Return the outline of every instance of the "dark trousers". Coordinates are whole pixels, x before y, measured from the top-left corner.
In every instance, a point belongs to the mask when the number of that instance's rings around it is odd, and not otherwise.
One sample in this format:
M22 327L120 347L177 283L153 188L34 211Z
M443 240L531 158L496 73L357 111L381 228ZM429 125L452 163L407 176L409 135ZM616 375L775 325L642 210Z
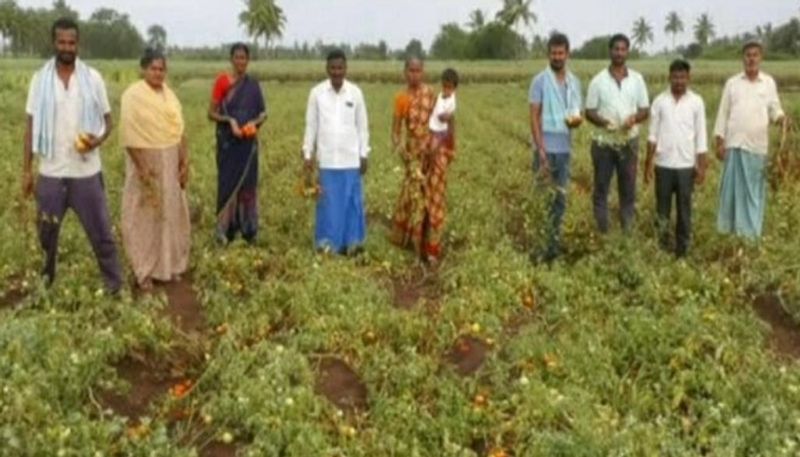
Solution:
M67 209L73 209L90 241L107 289L112 292L118 291L122 285L122 271L113 237L103 182L101 174L86 178L56 178L39 176L36 192L39 213L38 228L40 243L45 255L45 262L43 274L50 283L55 280L60 229Z
M631 229L634 221L636 197L636 184L638 160L638 141L634 140L626 145L617 147L592 143L591 152L594 169L594 181L593 200L594 214L598 229L601 233L607 233L609 229L608 200L612 180L616 172L618 188L620 212L620 218L623 230L627 231Z
M695 172L693 168L683 169L675 169L656 167L655 172L655 186L657 217L657 224L660 242L663 248L670 249L670 236L669 229L672 205L674 195L677 208L677 220L675 232L675 251L678 256L685 256L688 250L691 239L692 197L694 186Z
M550 225L548 229L548 239L547 256L554 257L559 255L561 251L562 226L567 206L567 190L570 178L570 163L571 155L568 153L558 153L556 154L547 154L547 158L550 172L550 177L553 187L539 186L538 189L553 189L553 198L550 211ZM538 173L540 169L540 161L539 154L535 152L534 159L534 171Z

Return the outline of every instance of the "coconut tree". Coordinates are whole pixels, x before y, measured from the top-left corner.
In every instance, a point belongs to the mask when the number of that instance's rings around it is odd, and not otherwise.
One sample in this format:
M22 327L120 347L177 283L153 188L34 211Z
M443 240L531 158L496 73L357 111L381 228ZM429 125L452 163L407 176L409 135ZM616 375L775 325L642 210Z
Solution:
M485 13L481 9L476 9L470 13L468 27L473 30L478 30L484 27L486 23Z
M248 35L257 41L263 37L265 44L265 48L269 49L270 44L273 39L281 37L286 23L286 17L282 9L276 4L274 0L245 0L246 10L241 13L239 17L241 25L247 30Z
M703 13L698 19L694 26L694 33L697 43L704 47L708 45L710 41L716 34L714 25L711 19L707 13Z
M156 24L150 26L147 30L148 42L149 47L163 51L167 48L167 31L163 26Z
M524 24L526 27L537 22L538 19L536 15L532 10L532 0L503 0L503 8L497 14L497 18L499 21L507 26L512 28L516 26L520 23Z
M664 27L664 32L672 36L672 46L674 50L676 47L676 38L678 34L684 32L684 23L677 11L672 11L667 15L665 29Z
M640 17L634 24L632 32L632 39L635 47L640 50L649 43L654 41L653 27L647 21L644 17Z

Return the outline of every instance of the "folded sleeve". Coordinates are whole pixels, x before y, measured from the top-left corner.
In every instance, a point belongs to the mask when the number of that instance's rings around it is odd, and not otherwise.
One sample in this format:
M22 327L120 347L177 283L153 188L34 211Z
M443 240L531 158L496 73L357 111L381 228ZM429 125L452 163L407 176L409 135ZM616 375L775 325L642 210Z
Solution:
M697 156L708 152L708 137L705 104L703 100L699 98L695 111L694 120L696 137L695 138L695 148Z
M657 98L650 109L650 120L648 138L648 142L653 144L657 144L660 131L661 123L660 104L660 100L661 99Z
M360 157L366 159L371 151L370 144L370 138L368 120L368 113L367 108L363 94L359 91L357 107L356 108L356 124L359 142L359 153Z
M723 138L726 136L726 130L728 119L730 115L731 91L732 91L731 82L729 81L724 87L722 96L720 102L714 129L714 134L716 137Z
M596 110L599 108L600 100L600 82L596 79L591 81L589 86L586 101L586 110Z
M318 107L316 97L316 91L312 90L309 96L306 112L305 124L305 131L303 145L303 153L305 160L311 160L315 145L318 131Z
M770 119L774 122L778 121L785 116L778 93L777 86L774 80L771 80L769 95L768 106Z

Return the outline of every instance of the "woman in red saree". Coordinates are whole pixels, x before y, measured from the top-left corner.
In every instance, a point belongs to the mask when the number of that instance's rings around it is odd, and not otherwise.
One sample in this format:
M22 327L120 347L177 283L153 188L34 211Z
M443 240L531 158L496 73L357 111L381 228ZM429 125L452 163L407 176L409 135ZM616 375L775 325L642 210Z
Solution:
M405 167L405 175L394 218L394 227L391 239L393 243L401 247L412 247L425 259L432 262L437 261L441 254L441 232L444 222L444 206L445 172L452 153L440 154L439 152L450 151L446 146L431 154L431 133L428 125L436 102L436 96L432 88L423 83L424 66L421 60L412 58L407 61L405 67L405 77L408 87L396 96L392 139L395 149L400 151ZM405 141L402 139L405 126Z

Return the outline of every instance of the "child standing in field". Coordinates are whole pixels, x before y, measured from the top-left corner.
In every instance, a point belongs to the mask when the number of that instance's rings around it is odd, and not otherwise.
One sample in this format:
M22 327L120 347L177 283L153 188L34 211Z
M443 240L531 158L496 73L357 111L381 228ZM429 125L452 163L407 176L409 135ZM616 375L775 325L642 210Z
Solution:
M424 237L425 255L429 263L434 265L438 262L441 255L441 242L443 237L446 211L446 172L455 155L454 122L454 117L456 109L456 92L459 82L459 75L454 69L446 69L442 75L442 91L438 97L430 118L428 126L431 134L429 150L423 165L423 171L426 177L424 188L425 192L427 224L424 224L425 229Z

